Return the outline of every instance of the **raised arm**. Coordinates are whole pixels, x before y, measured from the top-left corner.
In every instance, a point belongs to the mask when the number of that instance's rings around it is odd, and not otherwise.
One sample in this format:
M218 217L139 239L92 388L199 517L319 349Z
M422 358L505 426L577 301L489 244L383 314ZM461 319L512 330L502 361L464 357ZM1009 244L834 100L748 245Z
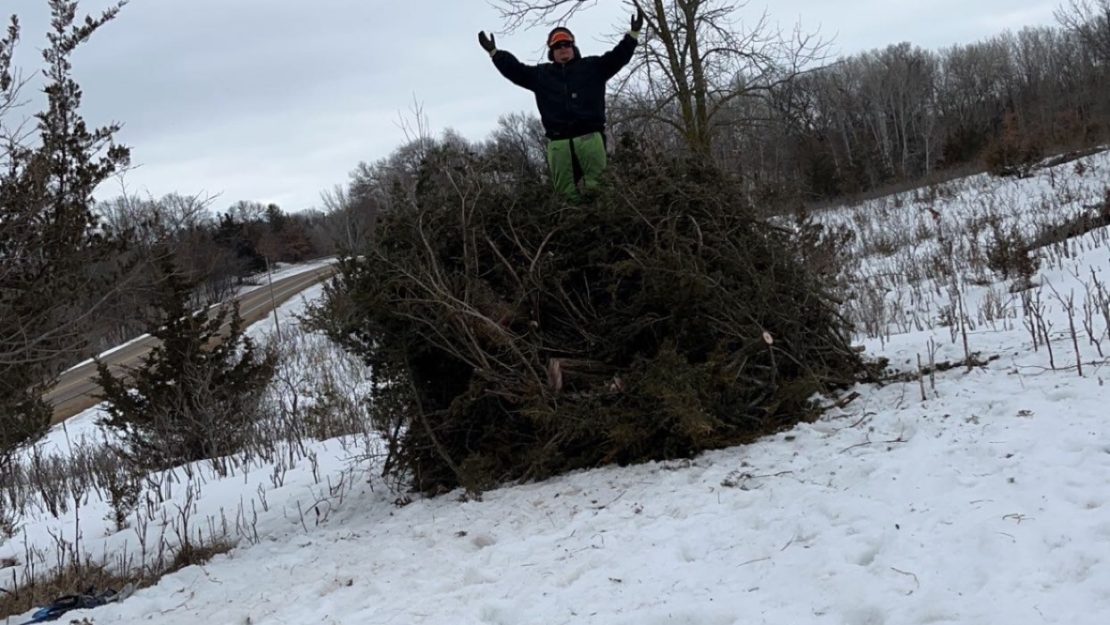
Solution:
M520 62L515 56L506 51L497 49L494 37L491 33L488 37L482 30L479 34L479 43L490 55L495 66L503 76L515 84L526 89L533 90L535 85L535 75L537 68Z
M632 58L643 25L644 17L643 11L637 8L637 14L631 18L630 30L613 49L598 58L605 78L609 79L621 70Z

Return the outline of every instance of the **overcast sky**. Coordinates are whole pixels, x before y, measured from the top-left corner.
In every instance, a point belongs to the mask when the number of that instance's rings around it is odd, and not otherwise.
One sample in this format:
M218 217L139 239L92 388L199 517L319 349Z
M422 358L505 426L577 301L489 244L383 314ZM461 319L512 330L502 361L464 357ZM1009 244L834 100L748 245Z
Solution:
M124 178L129 191L160 196L168 192L221 194L214 208L221 210L239 200L275 202L290 212L319 205L319 192L345 180L357 163L385 157L405 139L399 120L411 118L414 101L421 104L433 130L455 129L471 139L484 139L502 113L534 110L532 96L501 78L476 42L477 30L502 30L497 11L484 0L131 0L116 20L107 25L75 56L75 75L85 91L84 116L89 123L123 122L118 139L131 147L135 169ZM837 54L846 54L905 41L930 49L975 41L1009 29L1053 23L1052 12L1058 2L1039 0L774 0L770 17L786 26L799 22L835 40ZM615 42L611 34L629 22L622 0L586 0L587 10L570 23L585 54L600 53ZM20 15L25 30L17 60L26 71L37 69L48 25L47 0L0 0L1 13ZM498 35L497 44L528 61L539 61L546 27ZM105 0L82 0L82 13L98 12L110 4ZM755 19L769 3L752 0L743 14ZM103 199L118 192L118 182L98 193Z

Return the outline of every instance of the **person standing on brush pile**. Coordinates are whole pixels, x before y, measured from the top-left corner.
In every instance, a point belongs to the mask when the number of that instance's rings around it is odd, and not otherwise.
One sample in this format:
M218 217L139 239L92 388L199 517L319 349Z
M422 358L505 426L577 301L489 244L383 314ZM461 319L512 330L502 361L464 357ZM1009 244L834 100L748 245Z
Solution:
M543 126L548 139L547 158L555 189L574 203L583 200L577 187L580 180L586 194L596 191L607 162L605 139L605 91L607 81L620 71L632 58L644 20L643 11L637 8L637 13L631 20L631 28L614 49L600 56L583 57L576 45L573 33L565 27L557 27L548 34L547 42L549 63L534 66L521 63L512 53L497 49L494 37L481 30L478 43L489 53L499 72L513 83L534 93Z

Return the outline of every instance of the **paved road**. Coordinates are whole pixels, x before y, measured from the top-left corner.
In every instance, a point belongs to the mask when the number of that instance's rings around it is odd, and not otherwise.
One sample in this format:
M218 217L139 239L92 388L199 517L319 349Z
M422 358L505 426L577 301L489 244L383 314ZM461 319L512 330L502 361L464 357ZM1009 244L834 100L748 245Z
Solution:
M261 286L237 298L240 305L240 313L247 325L260 320L272 312L274 304L279 305L309 287L333 275L335 271L334 265L328 265L302 273L274 281L272 297L268 285ZM44 397L54 408L52 424L59 423L98 403L94 395L100 390L95 381L97 365L90 361L63 373L58 382ZM102 358L114 372L122 366L135 366L158 341L154 337L147 336L134 341Z

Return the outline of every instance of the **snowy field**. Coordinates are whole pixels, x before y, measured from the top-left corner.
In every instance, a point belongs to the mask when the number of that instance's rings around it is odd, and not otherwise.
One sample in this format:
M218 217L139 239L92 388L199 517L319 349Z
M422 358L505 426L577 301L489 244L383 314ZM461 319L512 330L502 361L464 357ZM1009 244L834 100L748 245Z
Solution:
M0 557L23 562L29 552L50 553L58 535L81 543L83 551L111 560L125 549L134 554L184 509L192 510L192 527L238 541L236 550L163 578L120 604L66 615L100 625L122 623L265 625L342 624L540 624L581 623L642 625L837 624L855 625L1105 623L1110 621L1110 393L1104 350L1108 329L1099 298L1110 264L1105 227L1045 253L1032 290L1011 293L1011 283L961 260L961 250L989 240L989 232L970 225L995 214L1028 232L1069 219L1101 201L1110 182L1110 154L1103 153L1016 180L978 176L951 183L942 196L887 198L822 214L827 223L850 223L859 230L857 275L880 294L865 306L856 298L852 314L871 320L859 339L871 356L889 358L891 368L914 374L921 364L961 361L969 351L986 365L953 368L907 381L854 388L859 397L818 420L745 447L707 453L694 460L595 470L487 492L481 501L462 501L455 494L409 502L375 477L373 439L355 437L312 443L298 460L277 467L247 463L222 480L202 465L166 481L151 521L116 530L109 505L95 498L58 518L30 509L14 538L0 545ZM95 408L52 433L46 447L65 450L80 436L96 438ZM961 270L955 281L929 269L943 250L948 262ZM287 319L305 305L294 300L280 310ZM0 571L0 581L17 577L23 566Z

